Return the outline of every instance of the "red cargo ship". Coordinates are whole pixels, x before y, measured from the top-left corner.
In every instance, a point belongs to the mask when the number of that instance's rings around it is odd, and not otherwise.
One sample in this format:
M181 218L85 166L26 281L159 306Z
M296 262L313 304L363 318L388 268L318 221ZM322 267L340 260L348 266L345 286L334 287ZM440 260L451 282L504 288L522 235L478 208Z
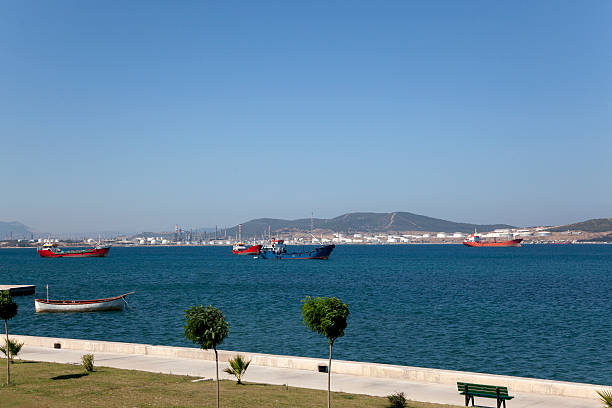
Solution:
M523 239L512 239L504 241L485 241L481 240L481 236L475 233L469 235L463 242L464 245L471 247L520 247Z
M232 250L233 254L242 255L259 255L260 251L261 251L262 245L252 245L247 247L245 243L240 242L233 245Z
M68 251L64 251L58 247L58 245L54 243L47 243L37 249L38 254L42 257L58 258L59 257L105 257L108 253L110 249L110 245L98 245L92 248L80 250Z

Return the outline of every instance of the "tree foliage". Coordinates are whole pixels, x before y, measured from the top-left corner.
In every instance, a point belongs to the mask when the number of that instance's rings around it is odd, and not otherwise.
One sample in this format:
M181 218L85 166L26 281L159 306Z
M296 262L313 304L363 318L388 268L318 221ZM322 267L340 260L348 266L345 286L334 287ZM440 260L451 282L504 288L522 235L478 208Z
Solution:
M13 318L17 315L18 305L13 301L9 291L0 291L0 319L7 321Z
M93 372L94 370L94 355L92 354L85 354L81 356L81 361L83 369L87 372Z
M405 394L402 392L397 392L388 396L387 397L390 403L391 408L406 408L407 406L407 400Z
M184 334L186 338L199 345L204 349L215 349L222 342L229 332L229 325L222 313L219 309L209 305L205 308L201 305L191 307L185 311L186 324L184 327Z
M313 331L318 333L328 338L330 345L338 338L344 336L344 330L347 326L347 319L349 312L349 306L336 297L327 297L323 298L319 297L313 298L309 296L302 300L302 311L304 324Z
M612 388L608 389L602 390L600 391L596 391L599 396L601 402L605 408L612 408Z

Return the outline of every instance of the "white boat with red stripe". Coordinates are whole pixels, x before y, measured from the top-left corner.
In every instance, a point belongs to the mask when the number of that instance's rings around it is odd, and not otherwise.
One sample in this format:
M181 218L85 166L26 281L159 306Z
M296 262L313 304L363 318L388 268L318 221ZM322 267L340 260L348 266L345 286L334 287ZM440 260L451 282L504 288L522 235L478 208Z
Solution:
M39 313L54 312L92 312L105 311L122 310L127 303L125 297L136 292L130 292L117 296L108 298L85 300L63 300L35 299L35 312Z

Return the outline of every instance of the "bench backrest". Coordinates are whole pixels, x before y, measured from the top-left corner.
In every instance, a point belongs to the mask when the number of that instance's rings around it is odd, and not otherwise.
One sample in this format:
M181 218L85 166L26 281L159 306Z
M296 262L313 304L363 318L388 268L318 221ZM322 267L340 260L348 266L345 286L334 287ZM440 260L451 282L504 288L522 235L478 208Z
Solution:
M478 384L469 383L457 382L458 390L460 392L464 392L467 384L468 393L489 394L493 396L497 395L497 389L499 389L499 395L504 397L508 396L508 388L506 387L488 385Z

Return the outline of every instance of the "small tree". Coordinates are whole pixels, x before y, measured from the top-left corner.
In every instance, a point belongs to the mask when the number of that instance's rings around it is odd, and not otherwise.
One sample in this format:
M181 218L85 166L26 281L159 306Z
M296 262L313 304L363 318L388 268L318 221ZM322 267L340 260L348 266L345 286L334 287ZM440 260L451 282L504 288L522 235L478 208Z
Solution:
M242 355L238 354L235 358L229 360L228 362L230 366L225 369L224 372L233 375L237 378L237 384L242 384L241 378L245 373L247 369L250 364L251 360L246 361Z
M343 303L340 299L333 297L327 297L323 298L319 297L313 298L309 296L302 300L302 311L304 324L313 331L327 337L329 344L328 384L328 408L330 407L331 383L331 372L332 350L334 341L338 338L344 336L344 330L347 326L347 319L349 312L349 306Z
M390 403L391 408L406 408L407 406L407 400L404 393L402 392L397 392L388 396L387 397Z
M200 345L202 349L207 350L212 348L215 352L216 370L217 396L217 408L219 408L219 385L218 356L217 347L224 339L228 334L230 326L219 309L209 305L205 308L201 305L191 307L185 311L186 324L184 327L184 336L193 342Z
M86 373L95 371L94 370L94 354L86 354L82 355L81 360L82 366Z
M5 345L1 346L0 348L0 352L1 352L9 358L9 354L10 352L10 356L11 364L14 360L14 357L18 355L22 348L24 344L23 342L18 342L17 340L13 340L9 339L8 342L8 346L6 343L6 339L5 341Z
M4 320L5 326L6 340L6 344L9 344L9 338L7 321L13 318L17 315L18 305L13 301L9 291L0 291L0 319ZM7 385L11 384L10 383L10 362L11 358L10 347L7 351Z

